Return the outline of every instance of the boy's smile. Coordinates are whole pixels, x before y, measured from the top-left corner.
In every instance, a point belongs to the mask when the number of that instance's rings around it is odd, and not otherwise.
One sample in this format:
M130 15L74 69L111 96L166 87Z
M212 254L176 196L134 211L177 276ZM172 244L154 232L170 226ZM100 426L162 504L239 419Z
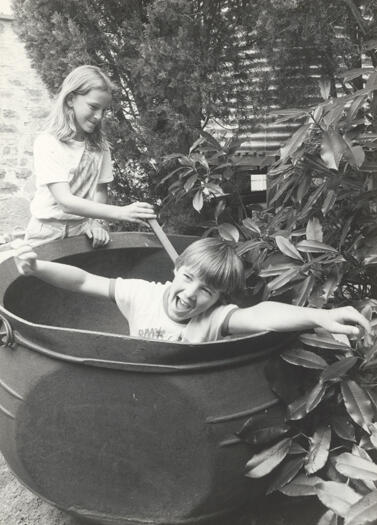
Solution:
M207 310L219 300L221 292L209 286L202 280L197 277L189 268L183 266L173 271L175 276L164 298L164 309L169 318L176 322L185 322Z

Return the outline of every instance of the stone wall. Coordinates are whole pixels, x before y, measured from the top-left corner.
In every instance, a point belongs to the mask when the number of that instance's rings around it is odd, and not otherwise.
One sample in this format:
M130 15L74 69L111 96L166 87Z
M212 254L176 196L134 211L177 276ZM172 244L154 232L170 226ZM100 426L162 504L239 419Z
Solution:
M6 233L17 227L24 228L29 218L29 202L34 190L33 179L33 163L32 148L35 137L42 128L44 120L48 113L50 106L50 100L48 92L36 71L32 68L23 45L14 31L12 17L0 15L0 243Z

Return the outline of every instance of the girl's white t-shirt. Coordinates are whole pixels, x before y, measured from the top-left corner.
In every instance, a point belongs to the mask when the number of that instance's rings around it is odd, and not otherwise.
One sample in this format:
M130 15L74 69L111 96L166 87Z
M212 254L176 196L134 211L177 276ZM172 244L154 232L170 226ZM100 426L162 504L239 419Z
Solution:
M110 150L98 151L88 150L84 142L71 140L66 143L60 141L50 133L43 133L36 138L34 145L34 171L36 191L30 207L32 215L39 219L68 220L78 220L83 218L77 215L64 212L59 203L57 203L47 185L58 182L67 182L73 195L84 199L93 200L97 184L102 183L108 183L113 180Z

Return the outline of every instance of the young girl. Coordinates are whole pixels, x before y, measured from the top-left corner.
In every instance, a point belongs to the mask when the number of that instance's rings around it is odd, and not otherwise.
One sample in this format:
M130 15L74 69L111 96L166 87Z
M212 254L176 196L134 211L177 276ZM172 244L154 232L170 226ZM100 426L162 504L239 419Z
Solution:
M108 77L96 66L84 65L76 68L65 78L50 115L45 132L38 136L34 145L34 162L36 185L36 193L31 204L31 219L27 227L25 238L33 246L54 240L86 233L92 240L93 247L104 245L110 240L106 225L106 220L116 220L138 222L156 217L152 205L142 202L136 202L126 206L116 206L107 204L107 184L113 180L110 150L101 126L104 113L111 102L114 86Z

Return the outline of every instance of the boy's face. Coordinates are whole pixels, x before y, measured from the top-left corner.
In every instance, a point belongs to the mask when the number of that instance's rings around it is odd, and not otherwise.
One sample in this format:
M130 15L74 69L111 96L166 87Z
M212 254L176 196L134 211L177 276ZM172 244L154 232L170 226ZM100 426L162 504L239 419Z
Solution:
M173 320L177 322L181 322L186 321L200 314L207 310L219 300L221 292L210 287L202 280L197 277L188 267L183 266L174 270L175 276L169 289L165 306L167 315Z

